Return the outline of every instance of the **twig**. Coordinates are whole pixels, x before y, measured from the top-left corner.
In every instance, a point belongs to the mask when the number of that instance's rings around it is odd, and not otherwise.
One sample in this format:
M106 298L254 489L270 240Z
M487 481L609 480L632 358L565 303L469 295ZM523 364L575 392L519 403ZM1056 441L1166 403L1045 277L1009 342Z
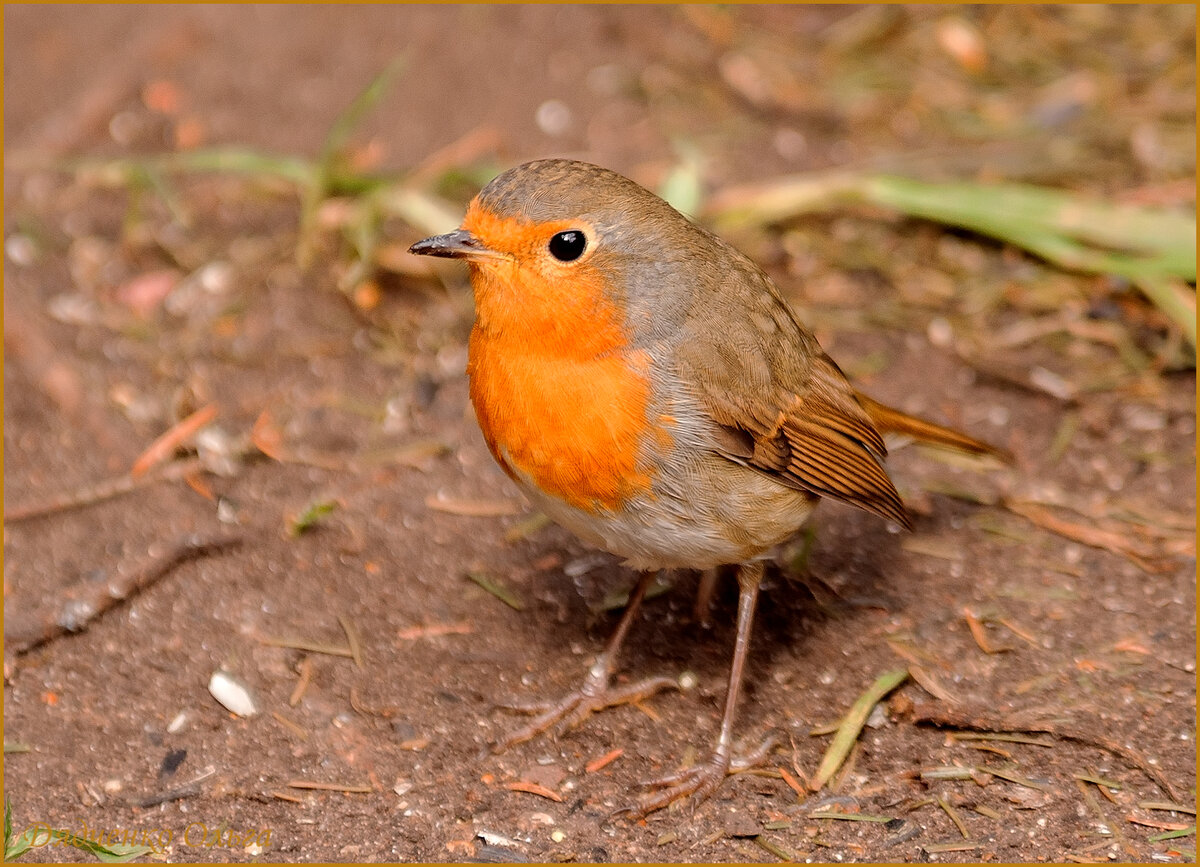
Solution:
M197 784L193 783L181 786L159 793L146 796L136 801L136 806L142 808L149 808L173 801L193 797L201 793L201 787Z
M303 651L353 659L353 653L350 648L331 645L295 638L267 638L259 638L260 643L270 646Z
M592 760L585 765L585 772L590 774L598 771L612 763L624 753L624 749L619 747L614 749L602 756Z
M6 508L3 521L7 524L96 504L130 492L153 483L163 481L177 481L205 468L200 458L191 458L168 464L157 470L137 477L129 474L87 485L74 491L52 497L47 501Z
M1095 798L1090 789L1083 781L1075 780L1075 784L1087 805L1097 817L1102 832L1107 831L1118 844L1124 846L1125 842L1124 837L1119 828L1115 823L1109 821L1099 803Z
M398 630L396 636L398 640L404 641L451 635L465 635L474 633L474 626L466 620L454 623L430 623L408 627Z
M981 843L967 841L960 843L953 842L933 844L928 844L920 846L926 853L933 854L956 852L983 848Z
M64 591L57 611L36 622L33 618L15 617L5 627L7 646L19 654L69 633L78 633L87 628L93 621L118 603L148 588L178 566L190 560L224 551L241 543L242 537L234 535L220 535L208 537L189 535L162 549L153 545L146 560L135 567L127 570L114 569L107 581L86 581L75 584Z
M312 673L312 657L305 656L299 666L299 677L297 683L290 696L288 702L289 706L294 707L299 704L311 681Z
M985 766L978 766L976 770L1008 781L1023 787L1045 792L1052 792L1053 788L1046 784L1020 775L1010 770Z
M286 785L291 788L309 790L331 791L347 793L370 793L375 790L369 785L361 785L299 780L291 780Z
M841 812L829 810L811 812L807 815L811 819L824 819L885 824L894 820L895 817L882 815L847 812Z
M783 780L796 794L801 799L806 798L808 793L805 790L804 783L794 777L783 768L779 768L780 775Z
M137 459L132 466L130 472L131 477L136 479L142 476L153 467L163 462L178 448L187 442L217 417L219 409L216 403L210 403L181 420L153 441Z
M190 781L168 790L146 796L134 802L137 807L146 808L157 806L172 801L196 796L202 792L201 783L216 773L216 767L209 765L200 774Z
M952 821L959 831L964 839L969 839L970 835L964 821L958 813L945 797L940 797L937 801L937 803Z
M1148 548L1131 539L1127 533L1098 526L1093 522L1082 524L1066 520L1058 516L1043 504L1006 498L1002 503L1004 507L1041 528L1082 544L1124 556L1140 568L1151 574L1161 574L1174 568L1176 564L1170 556Z
M1196 815L1196 807L1193 805L1188 805L1166 802L1148 801L1138 802L1138 806L1143 809L1169 811L1185 813L1192 815Z
M968 607L963 609L963 613L972 636L976 643L983 652L989 655L1010 650L1012 648L993 646L988 639L982 624L977 616Z
M960 728L978 731L1040 733L1102 749L1125 760L1141 771L1161 788L1175 801L1180 800L1174 789L1162 773L1131 749L1109 739L1072 730L1051 722L1030 722L1011 719L998 719L990 715L988 710L981 708L950 707L922 703L913 706L911 713L914 722L950 728Z
M564 801L561 795L549 788L535 782L523 780L508 782L505 787L510 790L531 794L557 802Z
M302 739L307 740L309 735L306 730L296 723L288 719L276 711L272 711L271 715L278 723Z
M986 740L1014 743L1045 747L1054 747L1053 743L1025 735L988 731L983 733L972 733L968 732L954 733L952 736L954 740L959 741Z
M337 618L339 623L344 631L351 654L357 668L362 669L364 666L361 645L358 633L350 618L338 613Z
M751 838L754 843L787 863L792 863L800 860L800 856L780 844L761 834Z
M515 610L524 611L525 604L517 594L508 588L493 580L481 572L472 571L467 573L467 578L487 592Z

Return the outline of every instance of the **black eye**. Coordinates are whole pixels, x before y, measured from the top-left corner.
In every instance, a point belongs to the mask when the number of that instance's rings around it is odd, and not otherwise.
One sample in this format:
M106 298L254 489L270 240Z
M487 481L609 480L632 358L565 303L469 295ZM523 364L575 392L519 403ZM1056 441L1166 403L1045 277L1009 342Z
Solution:
M558 261L569 262L578 259L585 251L587 243L584 233L578 230L568 230L554 235L550 240L548 246L550 252Z

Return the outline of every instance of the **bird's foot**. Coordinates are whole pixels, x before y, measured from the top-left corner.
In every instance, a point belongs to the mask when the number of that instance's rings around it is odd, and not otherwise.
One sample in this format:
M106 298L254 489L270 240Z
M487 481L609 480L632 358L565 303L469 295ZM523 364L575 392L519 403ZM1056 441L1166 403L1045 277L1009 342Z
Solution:
M498 753L554 728L556 736L577 726L595 712L618 705L635 703L668 689L679 689L678 683L674 679L664 676L654 677L618 687L610 687L608 675L595 667L580 687L558 699L524 704L506 704L507 708L535 715L531 721L492 745L492 753Z
M754 751L738 756L732 756L727 748L723 750L719 745L706 761L669 775L646 782L642 786L659 790L642 798L635 804L618 812L635 819L640 819L681 799L691 797L693 806L697 806L713 794L727 776L745 771L764 763L779 741L779 736L772 732Z

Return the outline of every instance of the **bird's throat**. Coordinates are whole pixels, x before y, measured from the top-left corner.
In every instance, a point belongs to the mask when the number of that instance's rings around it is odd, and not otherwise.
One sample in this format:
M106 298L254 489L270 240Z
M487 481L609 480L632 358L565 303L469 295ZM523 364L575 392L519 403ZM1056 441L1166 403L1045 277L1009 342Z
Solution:
M472 279L476 292L477 320L471 335L468 368L471 398L481 427L492 454L509 475L589 512L617 508L632 496L649 487L651 479L643 464L643 444L652 431L647 416L650 399L649 358L644 352L631 349L624 335L623 323L595 303L566 303L550 310L527 296L543 287L523 286L521 299L493 268L473 268Z

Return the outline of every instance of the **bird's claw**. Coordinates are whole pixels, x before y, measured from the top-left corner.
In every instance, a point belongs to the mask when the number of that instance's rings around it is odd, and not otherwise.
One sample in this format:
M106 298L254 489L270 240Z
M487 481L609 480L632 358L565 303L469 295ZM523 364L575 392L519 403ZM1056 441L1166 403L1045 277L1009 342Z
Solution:
M667 689L678 689L678 683L670 677L659 676L614 688L590 679L579 688L557 700L504 706L522 712L536 714L535 718L493 745L492 752L499 753L554 728L556 736L576 727L597 711L624 704L635 703Z
M752 751L732 757L718 749L703 763L643 783L642 787L662 790L642 798L635 804L620 810L615 814L640 819L681 799L690 797L695 809L717 790L726 776L738 773L763 764L771 752L779 744L779 735L773 732L766 737L761 744Z

